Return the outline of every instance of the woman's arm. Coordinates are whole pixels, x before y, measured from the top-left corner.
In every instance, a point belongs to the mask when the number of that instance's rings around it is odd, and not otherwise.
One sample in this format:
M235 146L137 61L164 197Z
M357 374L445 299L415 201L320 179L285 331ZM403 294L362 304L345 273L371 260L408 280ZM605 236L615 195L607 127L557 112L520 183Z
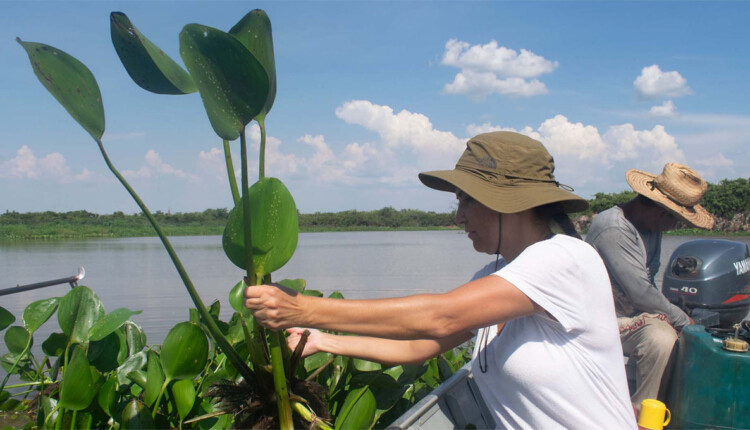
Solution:
M364 300L341 300L304 296L290 289L280 286L252 286L245 290L245 304L262 324L272 329L281 329L291 327L311 327L390 339L441 339L452 335L495 324L538 312L542 309L512 284L499 276L492 275L471 282L444 294L417 295L399 298Z
M459 333L445 338L433 340L397 340L360 336L349 336L329 334L313 329L291 328L287 330L289 334L288 341L290 348L294 350L305 330L311 330L303 351L303 357L318 352L325 352L379 362L388 365L411 364L419 364L441 353L456 347L473 337L471 332Z

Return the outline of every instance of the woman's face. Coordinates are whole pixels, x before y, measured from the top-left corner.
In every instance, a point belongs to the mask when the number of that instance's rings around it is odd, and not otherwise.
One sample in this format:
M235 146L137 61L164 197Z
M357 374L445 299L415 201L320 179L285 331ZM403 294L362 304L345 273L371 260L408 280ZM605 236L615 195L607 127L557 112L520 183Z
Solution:
M500 229L499 213L488 208L472 198L463 192L459 190L456 193L458 201L458 208L456 212L456 223L460 225L463 224L464 228L472 242L476 251L491 254L497 254Z

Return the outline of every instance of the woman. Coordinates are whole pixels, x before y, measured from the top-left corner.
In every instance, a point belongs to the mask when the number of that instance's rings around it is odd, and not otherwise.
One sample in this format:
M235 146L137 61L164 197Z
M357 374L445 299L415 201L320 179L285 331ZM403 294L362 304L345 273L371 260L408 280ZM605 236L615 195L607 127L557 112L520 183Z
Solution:
M504 256L476 273L474 280L447 293L372 300L338 300L308 297L272 285L246 288L246 305L260 322L270 328L309 327L358 334L363 336L337 336L314 331L307 342L305 354L323 351L387 363L418 363L457 346L477 334L473 374L489 409L493 411L497 427L542 429L559 428L637 428L630 404L608 275L599 255L578 236L566 213L585 210L589 204L554 180L554 161L541 143L514 132L493 132L472 137L454 170L420 173L419 180L432 189L455 192L459 202L455 221L463 225L476 251ZM300 335L302 329L291 329L292 344ZM553 234L550 225L558 225L566 234Z

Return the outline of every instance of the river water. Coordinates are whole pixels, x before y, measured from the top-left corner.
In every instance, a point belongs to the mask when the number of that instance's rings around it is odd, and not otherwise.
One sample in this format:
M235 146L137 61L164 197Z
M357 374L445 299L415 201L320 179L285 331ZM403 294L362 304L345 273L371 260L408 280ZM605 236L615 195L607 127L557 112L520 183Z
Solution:
M289 278L305 278L309 288L323 291L326 295L338 290L347 298L372 298L446 291L468 281L474 272L492 260L494 256L476 253L462 231L399 231L393 232L300 233L297 251L288 264L274 274L274 280ZM108 312L121 307L144 312L131 318L145 329L149 344L161 343L171 326L188 319L188 309L193 306L179 277L158 238L123 238L67 241L36 241L0 244L0 289L75 275L80 265L86 269L86 276L80 283L95 291ZM233 265L224 255L219 235L194 237L173 237L171 241L206 305L218 298L222 303L222 319L227 320L232 313L227 301L228 291L243 277L243 271ZM49 287L0 297L0 305L14 314L19 325L23 310L30 302L64 294L69 290L68 284ZM665 236L662 251L662 266L666 265L673 250L682 243L695 238L687 236ZM51 331L60 331L54 318L35 334L37 348ZM750 237L734 237L729 239L750 243ZM0 343L0 353L5 351L4 343Z

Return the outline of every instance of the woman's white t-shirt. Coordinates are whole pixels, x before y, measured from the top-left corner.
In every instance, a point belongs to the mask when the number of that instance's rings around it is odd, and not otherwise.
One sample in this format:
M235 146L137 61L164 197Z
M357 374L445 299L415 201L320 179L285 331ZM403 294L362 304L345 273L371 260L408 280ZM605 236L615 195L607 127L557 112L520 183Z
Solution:
M493 274L507 280L546 311L507 322L499 335L495 336L497 330L494 326L478 331L472 367L473 375L489 409L494 412L498 427L517 429L633 429L637 427L629 396L611 289L606 269L597 252L583 241L559 234L551 238L531 245L509 264L501 260L501 269L494 271L495 263L490 263L476 274L474 279Z

